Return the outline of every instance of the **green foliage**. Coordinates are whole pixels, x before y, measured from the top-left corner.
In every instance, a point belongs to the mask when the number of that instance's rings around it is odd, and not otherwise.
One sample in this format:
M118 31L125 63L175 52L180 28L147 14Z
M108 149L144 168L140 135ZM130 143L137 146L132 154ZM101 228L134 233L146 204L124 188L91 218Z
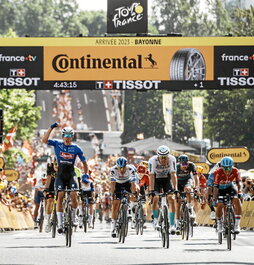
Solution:
M4 132L7 133L12 127L17 126L16 139L22 140L27 139L31 139L34 135L34 131L37 126L37 120L41 118L40 108L35 106L35 96L34 91L27 91L24 89L0 89L0 107L4 112Z

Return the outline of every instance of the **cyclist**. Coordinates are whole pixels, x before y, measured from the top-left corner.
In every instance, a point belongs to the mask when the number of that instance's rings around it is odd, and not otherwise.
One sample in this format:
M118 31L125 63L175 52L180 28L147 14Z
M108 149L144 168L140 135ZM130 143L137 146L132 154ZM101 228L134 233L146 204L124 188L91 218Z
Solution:
M45 173L43 173L37 182L36 181L34 196L34 201L35 205L34 212L34 228L37 228L38 226L38 219L37 221L39 207L42 200L44 196L43 193L43 191L45 188L47 180L47 177Z
M50 232L51 228L51 215L53 210L54 196L54 187L55 179L57 174L57 170L58 170L56 158L55 157L53 163L48 163L47 166L47 182L45 186L45 190L46 206L46 215L45 213L46 221L45 231L46 233Z
M155 192L162 192L166 193L173 190L173 189L177 190L176 165L176 158L170 154L170 150L167 146L163 145L158 147L157 151L157 155L152 156L148 161L149 165L148 167L149 169L150 195L154 196L152 207L153 217L153 221L156 229L158 225L158 218L159 212L158 205L159 197L155 196ZM167 198L168 205L170 206L169 214L170 226L170 234L174 234L176 230L175 227L175 201L172 195L168 195Z
M201 209L204 209L206 204L206 200L207 186L207 180L204 174L203 173L204 168L201 166L196 166L196 170L199 180L199 191L201 199Z
M112 210L112 224L113 228L111 233L112 237L116 237L116 228L118 215L120 206L121 198L121 193L122 189L123 189L129 192L135 193L137 192L136 179L136 173L134 168L133 165L131 165L127 164L127 159L124 157L119 157L116 161L116 165L111 168L110 170L111 190L111 194L113 195Z
M54 147L55 154L57 158L58 169L57 176L55 180L55 190L58 191L57 208L58 230L59 234L63 232L63 203L64 193L63 191L67 185L68 190L69 189L77 190L78 186L77 182L75 178L74 165L77 155L83 163L83 174L87 174L88 170L88 166L83 152L79 146L75 144L71 144L74 136L74 130L70 127L64 127L62 130L62 140L48 139L53 129L59 126L57 122L56 122L50 126L50 127L44 135L42 141L44 143ZM76 217L77 207L78 207L77 192L73 190L70 195L71 196L72 210L72 220L74 225L77 226L78 225L78 221Z
M229 194L233 197L232 202L234 207L235 213L235 224L234 231L236 234L240 233L240 224L241 212L242 212L240 199L237 197L242 195L242 186L241 182L240 171L235 167L233 167L234 162L231 157L224 157L221 161L221 166L214 173L214 186L213 195L214 205L217 201L216 216L218 227L218 232L222 232L222 219L221 221L222 214L222 210L224 206L223 200L218 199L218 196L224 196ZM237 190L236 188L237 185Z
M147 190L148 192L149 186L149 178L148 163L147 161L143 161L138 165L137 169L138 177L139 181L140 193L142 196L142 200L145 201L146 201L146 199L145 194Z
M87 196L88 198L89 210L88 221L88 225L90 229L92 227L91 220L92 222L93 212L94 194L94 186L92 181L88 175L83 175L81 179L81 197ZM80 228L82 228L83 218L82 220L83 214L83 207L82 202L79 208L79 224Z
M183 154L178 157L178 161L179 161L176 166L176 172L178 184L178 188L180 192L192 192L194 186L194 190L199 187L199 180L197 176L196 168L193 162L190 162L188 156ZM188 208L190 213L190 217L194 219L195 217L195 212L191 200L192 202L192 197L190 193L187 193L186 196L187 202L187 206ZM181 233L180 232L179 224L180 214L181 200L178 200L176 214L176 220L177 234Z
M214 171L220 167L221 166L220 161L215 164L215 165L209 172L207 182L208 189L207 192L207 196L208 204L211 210L210 216L211 220L216 220L215 209L212 203L213 194L214 178Z
M106 192L105 190L104 195L102 199L104 212L105 214L105 219L106 223L109 223L111 219L110 217L111 201L111 197L109 192L107 190Z

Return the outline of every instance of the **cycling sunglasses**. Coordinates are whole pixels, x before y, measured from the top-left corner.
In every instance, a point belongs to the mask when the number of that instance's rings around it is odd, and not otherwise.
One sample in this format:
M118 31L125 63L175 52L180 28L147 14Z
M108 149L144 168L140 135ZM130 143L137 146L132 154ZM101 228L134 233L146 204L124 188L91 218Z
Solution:
M226 171L228 171L232 170L232 167L228 166L229 167L224 167L222 168Z
M72 138L74 136L71 134L63 134L63 137Z
M164 160L169 158L167 157L169 156L159 156L160 159L164 159Z

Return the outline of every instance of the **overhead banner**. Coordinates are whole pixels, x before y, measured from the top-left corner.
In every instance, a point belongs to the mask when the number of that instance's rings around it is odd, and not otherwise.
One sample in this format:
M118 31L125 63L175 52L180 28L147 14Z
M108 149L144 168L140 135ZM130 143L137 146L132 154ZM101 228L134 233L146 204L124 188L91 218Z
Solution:
M172 129L173 111L173 94L163 94L163 112L165 124L164 128L165 134L172 136Z
M200 38L196 37L186 38L180 37L176 38L170 37L148 37L110 37L60 38L0 38L0 88L51 89L71 89L144 90L155 90L162 89L166 90L213 89L254 88L254 37L244 37Z
M198 140L202 140L203 138L203 97L194 97L192 98L193 112L194 126L196 134L197 141Z
M147 33L148 26L148 15L147 17L148 11L147 0L137 0L139 1L131 0L107 0L107 33Z
M212 148L208 150L207 155L207 159L209 162L214 164L220 161L223 157L228 156L232 157L235 163L243 163L248 161L250 157L250 153L248 149L245 147L230 147L226 148Z

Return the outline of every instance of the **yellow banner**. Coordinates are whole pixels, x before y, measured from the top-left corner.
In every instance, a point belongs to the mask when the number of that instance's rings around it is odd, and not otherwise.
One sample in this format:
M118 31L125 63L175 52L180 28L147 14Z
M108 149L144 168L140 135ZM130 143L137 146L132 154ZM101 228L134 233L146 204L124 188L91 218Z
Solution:
M148 76L150 80L170 80L170 73L178 72L176 58L172 59L177 52L181 52L183 57L187 48L190 54L192 50L196 51L204 58L206 69L204 80L213 80L214 76L214 51L212 46L196 46L191 47L181 46L177 47L155 46L142 46L138 48L131 46L124 47L119 46L113 47L95 47L91 46L69 47L62 46L56 47L45 47L44 48L44 81L63 80L73 80L77 81L86 80L131 80L147 80ZM175 76L176 80L182 80Z
M202 140L203 138L203 97L193 97L192 100L193 110L194 126L196 134L196 138L199 140Z
M173 110L173 94L163 94L163 112L165 124L164 128L165 132L165 134L172 136L172 128Z
M248 161L250 157L250 155L249 150L245 147L232 147L227 148L213 148L209 150L207 154L207 158L209 162L214 164L220 161L223 157L228 156L232 157L235 163L243 163Z

